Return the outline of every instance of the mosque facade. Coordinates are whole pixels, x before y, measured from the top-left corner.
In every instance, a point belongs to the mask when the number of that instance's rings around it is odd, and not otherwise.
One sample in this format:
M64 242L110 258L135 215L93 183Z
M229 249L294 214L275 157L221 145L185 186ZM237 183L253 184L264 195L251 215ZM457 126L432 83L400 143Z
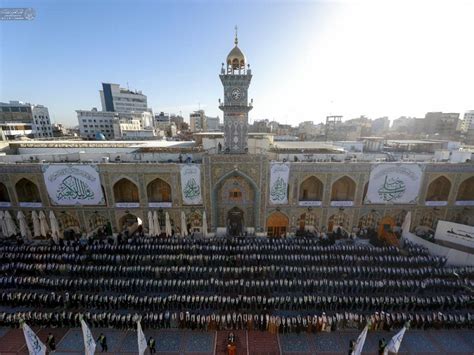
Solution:
M28 161L18 158L16 162L3 160L0 166L0 210L9 211L14 218L21 210L31 226L33 211L55 212L62 233L73 229L76 233L92 233L98 228L108 225L115 234L140 223L147 230L147 216L149 211L157 211L162 226L167 212L175 232L181 233L181 216L183 212L189 232L202 232L204 212L209 233L241 235L246 233L273 236L282 236L304 231L330 231L339 226L348 231L360 228L378 228L383 225L400 226L407 212L412 211L412 228L422 225L433 229L439 219L474 225L474 167L472 163L395 162L389 163L338 161L330 159L301 159L309 153L322 156L332 153L327 146L310 147L304 142L286 146L269 143L262 136L248 134L248 115L253 105L247 94L253 74L235 38L235 44L221 70L220 76L225 96L218 106L224 113L224 136L204 136L193 145L161 148L140 148L127 155L131 159L107 160L80 158L81 153L65 154L61 159L46 154L44 159L33 158ZM10 144L11 151L19 152L28 148L32 152L49 147L61 152L76 151L96 144L92 142L47 143L19 142ZM93 148L114 151L131 148L132 142L100 142ZM88 187L80 180L86 177L95 182ZM62 174L66 174L56 186L55 182ZM182 160L183 154L191 158L187 161ZM96 202L91 195L100 196Z

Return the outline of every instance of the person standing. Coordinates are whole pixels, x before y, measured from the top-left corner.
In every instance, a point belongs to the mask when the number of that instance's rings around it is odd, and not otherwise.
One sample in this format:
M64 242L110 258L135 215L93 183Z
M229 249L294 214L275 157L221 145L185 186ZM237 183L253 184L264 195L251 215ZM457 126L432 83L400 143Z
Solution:
M47 338L46 343L52 352L56 350L55 336L51 333L50 332Z
M385 354L384 353L384 350L387 344L386 343L385 338L383 338L379 340L378 350L378 354L381 355Z
M150 336L148 342L148 347L151 355L152 354L156 352L156 343L153 337Z
M102 333L101 333L97 340L100 345L102 349L100 350L103 352L107 352L108 350L107 341L106 336Z

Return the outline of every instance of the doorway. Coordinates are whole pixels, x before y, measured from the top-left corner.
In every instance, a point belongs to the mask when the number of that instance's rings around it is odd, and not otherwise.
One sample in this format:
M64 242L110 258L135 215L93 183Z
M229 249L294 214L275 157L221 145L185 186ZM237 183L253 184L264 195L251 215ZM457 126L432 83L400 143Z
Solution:
M244 212L240 209L237 207L232 207L234 208L230 209L227 215L227 230L229 235L233 236L237 236L243 234L243 232Z

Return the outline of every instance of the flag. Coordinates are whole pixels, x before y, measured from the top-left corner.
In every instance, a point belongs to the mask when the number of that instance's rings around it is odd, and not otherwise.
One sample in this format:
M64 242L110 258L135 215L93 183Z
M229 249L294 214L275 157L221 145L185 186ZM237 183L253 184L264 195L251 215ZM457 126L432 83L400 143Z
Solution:
M141 326L140 321L137 321L137 329L138 343L139 355L144 355L147 347L147 342Z
M362 351L366 338L368 330L369 324L367 324L357 339L356 343L353 350L352 355L361 355Z
M84 341L85 355L94 355L96 347L96 344L91 332L85 321L84 321L82 317L80 319L81 325Z
M46 353L46 346L41 342L37 336L33 331L25 322L21 322L21 326L23 330L24 335L29 352L30 355L45 355Z
M395 334L387 345L384 350L384 355L388 355L389 351L391 353L398 353L403 337L407 328L406 324L397 334Z

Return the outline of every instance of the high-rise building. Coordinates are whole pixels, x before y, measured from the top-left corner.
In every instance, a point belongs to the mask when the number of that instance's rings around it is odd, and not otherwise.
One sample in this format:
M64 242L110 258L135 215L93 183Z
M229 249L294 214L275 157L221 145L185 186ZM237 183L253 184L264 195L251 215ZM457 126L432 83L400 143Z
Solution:
M190 128L191 132L194 132L205 131L207 127L206 128L205 121L205 114L204 110L198 110L191 113L190 114Z
M122 88L118 84L102 83L103 88L100 92L102 107L102 111L126 113L133 112L142 112L148 110L147 100L147 96L140 91L132 91L128 89Z
M0 126L7 139L13 139L20 136L32 138L47 138L52 137L53 133L48 108L42 105L31 105L31 104L18 101L11 101L8 103L0 103Z
M238 38L236 32L234 41L235 45L227 57L226 64L223 63L221 70L220 78L224 88L224 101L220 103L219 107L224 113L224 153L242 154L248 152L248 114L252 107L248 100L248 90L252 77L251 71L247 65L245 56L238 46Z
M462 128L462 131L466 132L466 131L474 129L474 110L469 110L464 113Z

